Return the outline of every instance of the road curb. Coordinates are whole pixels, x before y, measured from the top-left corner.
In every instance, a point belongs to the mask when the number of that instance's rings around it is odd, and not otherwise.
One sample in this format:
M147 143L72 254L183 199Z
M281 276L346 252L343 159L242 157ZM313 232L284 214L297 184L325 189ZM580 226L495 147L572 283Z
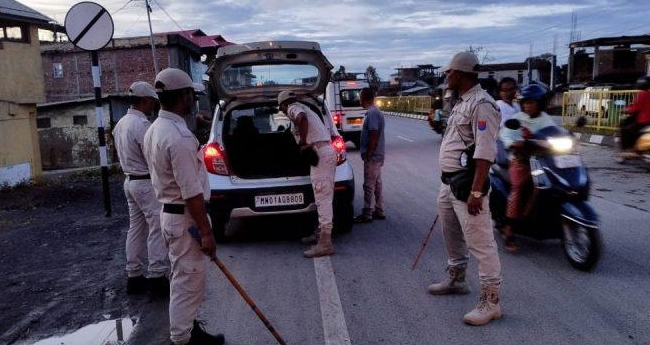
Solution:
M574 133L574 136L581 142L599 145L613 147L617 146L620 139L619 137L610 136L606 136L594 134Z
M574 133L574 135L579 141L587 143L605 146L612 147L618 146L618 142L621 141L619 137L594 134L578 133ZM424 115L416 114L405 113L395 112L384 112L386 115L398 117L408 118L425 121L427 120L428 116Z
M426 121L428 117L426 115L414 114L407 113L393 112L383 112L386 114L390 116L394 116L398 117L409 118L419 120Z

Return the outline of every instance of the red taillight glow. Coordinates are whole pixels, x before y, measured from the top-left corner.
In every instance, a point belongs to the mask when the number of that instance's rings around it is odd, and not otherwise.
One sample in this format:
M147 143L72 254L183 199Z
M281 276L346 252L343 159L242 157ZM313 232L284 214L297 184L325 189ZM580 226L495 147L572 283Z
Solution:
M340 112L335 112L333 115L333 121L336 126L339 126L341 123L342 118L343 114Z
M339 165L346 161L346 145L345 140L341 137L339 136L332 139L332 146L337 153L338 158L337 165Z
M203 151L204 161L208 172L219 175L227 176L229 175L229 171L227 166L225 154L219 147L217 143L212 143L205 146Z

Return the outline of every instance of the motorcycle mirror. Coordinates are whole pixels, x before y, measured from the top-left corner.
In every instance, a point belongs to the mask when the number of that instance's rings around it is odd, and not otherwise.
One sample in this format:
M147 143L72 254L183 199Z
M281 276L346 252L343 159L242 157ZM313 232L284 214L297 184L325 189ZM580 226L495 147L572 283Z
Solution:
M579 127L583 127L587 124L587 120L586 117L582 116L576 120L576 126Z
M517 130L521 128L521 124L519 120L515 119L510 119L505 122L505 127L512 130Z

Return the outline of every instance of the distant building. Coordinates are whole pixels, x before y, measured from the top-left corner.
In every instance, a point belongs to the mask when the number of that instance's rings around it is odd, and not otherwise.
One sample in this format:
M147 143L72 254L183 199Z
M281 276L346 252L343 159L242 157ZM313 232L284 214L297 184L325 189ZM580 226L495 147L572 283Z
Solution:
M415 87L417 81L420 81L430 86L437 86L440 82L442 78L442 74L436 71L441 67L428 64L424 65L418 65L414 67L401 67L396 69L397 73L391 75L391 85L396 85L400 89L405 89Z
M530 58L530 65L532 79L531 77L529 81L528 68L529 68L528 59L524 62L508 63L484 64L480 65L479 70L479 78L484 79L495 79L497 82L503 78L508 77L512 78L516 81L518 85L528 85L531 81L540 82L546 85L550 85L551 81L551 63L549 60L536 58Z
M633 84L638 77L648 73L647 53L645 53L650 47L650 35L635 36L605 37L570 43L570 53L568 67L568 84L591 83Z
M14 0L0 0L0 187L7 185L12 186L39 177L42 171L36 126L36 104L45 101L43 73L38 32L39 28L50 28L54 25L52 19Z
M94 94L90 65L90 53L74 47L71 43L53 43L41 46L46 95L47 102L58 102L90 97ZM102 74L102 92L109 94L126 93L131 83L137 80L142 80L152 83L155 79L155 74L149 36L113 39L99 54ZM208 36L199 29L183 31L153 34L156 51L156 59L159 70L170 67L178 68L188 73L195 82L200 82L207 68L206 63L213 60L219 47L232 44L219 35Z
M98 166L100 164L98 147L97 124L95 112L95 97L58 102L39 104L37 123L42 166L44 170L52 170ZM106 124L107 142L109 164L117 162L111 132L115 123L125 114L129 106L128 97L124 95L103 96L102 102L103 106L104 122Z

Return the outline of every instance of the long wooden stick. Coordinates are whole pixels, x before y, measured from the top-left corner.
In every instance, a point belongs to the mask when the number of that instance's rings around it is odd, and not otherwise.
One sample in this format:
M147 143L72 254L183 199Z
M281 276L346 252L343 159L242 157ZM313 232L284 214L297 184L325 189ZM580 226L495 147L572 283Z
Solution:
M241 296L255 313L262 322L271 333L280 345L287 345L286 343L280 335L271 324L269 320L265 316L246 292L223 263L215 256L211 260L216 264L233 286L237 290Z
M209 258L214 262L245 301L275 338L280 345L287 345L287 344L271 324L270 322L261 311L228 269L218 258L215 254ZM198 241L200 246L201 240L201 236L199 230L195 227L191 227L188 231L193 238Z
M426 246L432 234L439 217L439 215L437 215L432 225L424 239L417 256L412 266L412 271L415 270L420 260Z

